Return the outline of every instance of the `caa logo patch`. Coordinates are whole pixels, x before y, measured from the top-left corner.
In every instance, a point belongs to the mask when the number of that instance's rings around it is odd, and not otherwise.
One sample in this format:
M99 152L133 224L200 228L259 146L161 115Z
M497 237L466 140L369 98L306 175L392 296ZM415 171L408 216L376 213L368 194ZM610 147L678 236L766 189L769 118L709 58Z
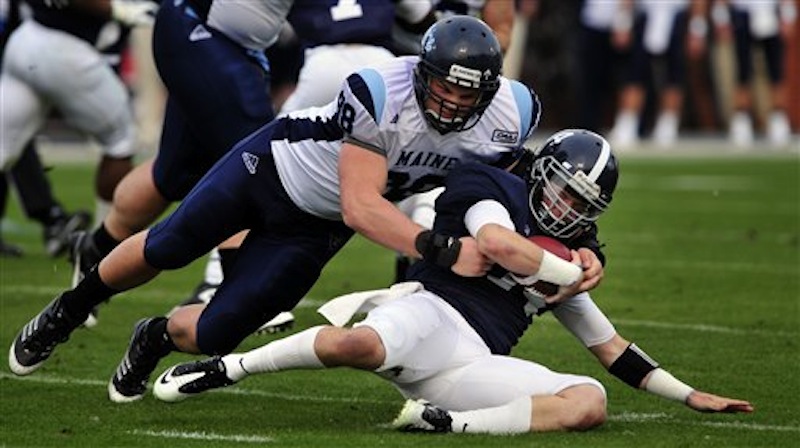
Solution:
M499 129L495 129L492 136L492 141L500 143L516 143L518 138L518 133L511 131Z

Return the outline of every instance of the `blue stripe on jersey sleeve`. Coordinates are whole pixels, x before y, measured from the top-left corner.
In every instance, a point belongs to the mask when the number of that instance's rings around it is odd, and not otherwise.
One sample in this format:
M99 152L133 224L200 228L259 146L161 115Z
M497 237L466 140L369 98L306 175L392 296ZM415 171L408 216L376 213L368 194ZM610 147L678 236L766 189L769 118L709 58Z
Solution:
M540 104L537 96L533 91L523 84L517 81L511 80L511 89L520 113L521 135L524 142L533 130L538 126L541 110Z
M377 124L382 114L386 99L386 88L382 77L375 69L362 69L355 74L348 77L348 83L352 92L356 97L367 109Z

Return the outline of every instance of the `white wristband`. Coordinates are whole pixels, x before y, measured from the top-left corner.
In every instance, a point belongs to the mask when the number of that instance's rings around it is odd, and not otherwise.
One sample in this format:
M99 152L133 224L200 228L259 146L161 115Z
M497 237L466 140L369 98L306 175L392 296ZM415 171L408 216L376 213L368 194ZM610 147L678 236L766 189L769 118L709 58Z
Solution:
M685 403L687 399L694 389L674 377L673 375L661 368L653 370L645 387L645 390L656 395L669 399Z
M543 249L543 257L538 271L536 275L539 279L545 281L559 285L567 286L572 284L579 280L582 272L581 268L571 262L564 260Z

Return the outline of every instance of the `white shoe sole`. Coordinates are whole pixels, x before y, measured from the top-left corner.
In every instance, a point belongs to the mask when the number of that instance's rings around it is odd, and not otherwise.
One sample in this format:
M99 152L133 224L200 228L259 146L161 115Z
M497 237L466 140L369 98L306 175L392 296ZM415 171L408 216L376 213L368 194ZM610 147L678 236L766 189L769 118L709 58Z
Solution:
M16 358L15 353L14 347L16 340L16 336L12 343L9 352L9 358L8 356L10 370L16 375L20 376L24 376L28 375L38 369L44 361L38 363L31 366L25 366L19 363Z
M258 334L262 334L266 333L271 334L286 331L293 327L295 318L292 312L280 312L278 315L260 327L256 332Z
M131 397L123 395L117 391L113 384L113 377L108 384L108 394L110 401L117 403L128 403L140 400L143 398L144 394Z

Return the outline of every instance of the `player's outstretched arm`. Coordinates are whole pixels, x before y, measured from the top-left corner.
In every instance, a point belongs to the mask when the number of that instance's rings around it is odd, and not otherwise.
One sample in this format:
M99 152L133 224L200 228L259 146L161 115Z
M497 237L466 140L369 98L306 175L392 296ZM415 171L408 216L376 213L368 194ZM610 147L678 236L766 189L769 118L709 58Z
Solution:
M616 333L612 339L604 343L591 347L590 350L607 369L613 375L634 388L641 389L658 396L683 403L690 408L700 412L749 413L754 411L753 405L747 401L719 396L695 389L676 378L669 372L661 367L641 349L623 338Z

